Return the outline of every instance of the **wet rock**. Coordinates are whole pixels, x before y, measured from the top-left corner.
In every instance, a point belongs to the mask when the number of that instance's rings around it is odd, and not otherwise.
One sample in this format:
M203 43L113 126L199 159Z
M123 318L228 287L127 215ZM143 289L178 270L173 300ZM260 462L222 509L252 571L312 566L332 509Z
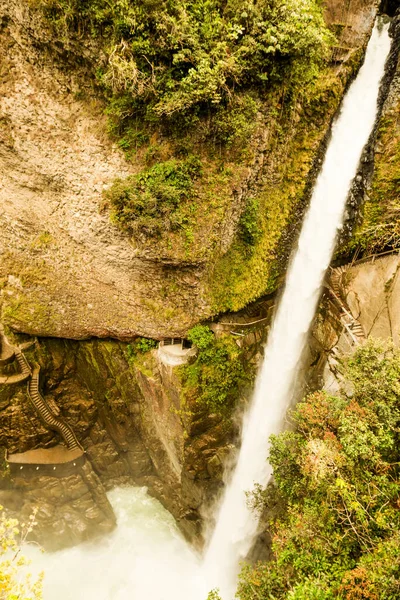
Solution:
M34 540L47 550L56 550L67 547L112 531L115 525L115 518L104 488L88 462L74 475L65 478L59 477L40 476L27 478L17 477L14 481L15 489L12 494L1 492L0 497L6 509L16 513L22 523L27 523L31 515L35 514L36 523L29 535L29 539Z

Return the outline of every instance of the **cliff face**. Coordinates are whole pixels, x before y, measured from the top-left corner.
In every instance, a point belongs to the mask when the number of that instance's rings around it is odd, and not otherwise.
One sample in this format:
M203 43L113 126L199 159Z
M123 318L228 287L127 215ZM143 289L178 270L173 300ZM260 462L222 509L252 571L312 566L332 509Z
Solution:
M237 309L266 292L274 292L280 282L322 154L329 125L348 82L359 63L376 8L376 2L357 2L351 27L342 26L339 2L329 2L329 18L342 32L342 44L335 48L333 63L318 82L314 100L299 99L295 111L278 119L276 106L264 106L248 156L236 170L233 162L209 201L216 211L206 214L194 244L157 244L134 240L111 224L108 214L100 211L102 192L117 177L123 178L143 168L143 152L128 160L107 138L102 103L96 98L87 68L99 48L92 39L80 64L76 62L77 48L54 39L41 16L22 1L0 2L2 17L0 24L0 97L0 296L1 320L11 331L40 336L32 358L42 366L43 396L57 405L87 453L87 472L69 480L41 477L17 482L18 492L4 492L4 503L26 515L38 500L42 505L40 541L45 541L47 530L58 531L52 547L79 542L98 530L109 531L114 523L104 491L120 484L144 485L171 511L188 537L200 539L201 511L212 503L222 486L223 464L233 453L239 430L233 413L223 416L196 402L186 403L178 370L163 364L156 349L133 359L124 340L143 335L160 339L168 335L183 335L191 325L221 310ZM354 318L359 320L366 334L399 337L397 280L398 258L391 257L351 267L341 283L343 295ZM11 453L54 446L60 439L43 427L20 384L0 389L0 445ZM350 349L335 307L324 297L317 317L309 349L307 385L315 387L337 370L335 351ZM249 252L239 242L240 219L249 207L249 199L257 200L260 234ZM256 365L266 328L246 337L249 364ZM391 87L379 128L395 114L399 96L397 75ZM387 137L376 149L377 165L393 163L393 144ZM61 493L67 497L62 517L55 508ZM246 402L245 390L239 411ZM218 193L225 199L219 206Z
M336 293L332 295L331 281L328 281L329 289L323 297L315 320L310 340L308 383L311 390L324 388L333 395L338 394L344 384L340 358L352 353L356 346L370 337L383 340L392 339L395 346L399 345L400 336L399 287L400 258L396 252L371 259L363 259L353 264L347 264L340 268L340 274L335 285Z
M348 207L347 218L338 249L338 255L343 257L354 256L358 258L398 248L400 243L399 230L399 187L398 183L400 168L400 138L398 121L400 90L399 86L400 76L400 12L394 8L388 12L393 16L391 24L392 48L387 64L385 77L382 82L379 104L380 112L369 142L366 148L356 177L353 183L352 191Z
M65 39L51 30L40 12L21 0L1 2L0 201L3 209L0 218L0 268L2 320L16 330L37 335L80 339L92 336L128 339L138 334L156 338L182 334L193 324L220 310L237 310L260 295L276 290L318 166L325 136L346 85L359 62L376 8L374 2L361 2L350 16L351 28L340 26L343 46L335 50L335 62L321 74L311 97L299 98L295 107L286 113L280 98L285 88L277 89L266 99L256 119L257 127L243 157L236 159L225 157L223 173L217 159L202 158L205 175L191 231L156 240L133 239L110 222L108 213L99 213L103 190L117 177L122 178L143 169L145 148L126 161L122 152L108 142L102 106L88 74L93 60L101 51L96 40ZM243 214L245 226L259 230L253 247L248 248L238 239ZM330 2L329 20L341 21L340 6ZM253 224L251 209L257 206L258 216ZM166 152L164 140L158 140Z
M118 485L144 485L173 514L185 535L197 544L201 544L202 513L213 501L222 484L223 464L233 448L232 442L237 438L237 426L232 412L219 414L202 404L186 400L183 394L179 367L171 367L161 361L158 349L131 357L128 344L113 340L73 341L42 338L26 355L30 364L41 364L42 397L60 412L60 416L73 430L84 450L86 458L85 473L52 476L51 471L42 475L42 465L35 477L25 476L25 472L13 471L11 480L6 476L0 496L4 505L24 516L38 504L36 539L48 549L78 542L110 529L113 523L112 513L104 491ZM21 383L2 386L0 420L0 445L12 455L38 448L53 448L60 436L44 428ZM258 349L263 336L260 332L247 335L247 368L259 360ZM61 497L63 510L56 510ZM14 485L14 491L7 490Z

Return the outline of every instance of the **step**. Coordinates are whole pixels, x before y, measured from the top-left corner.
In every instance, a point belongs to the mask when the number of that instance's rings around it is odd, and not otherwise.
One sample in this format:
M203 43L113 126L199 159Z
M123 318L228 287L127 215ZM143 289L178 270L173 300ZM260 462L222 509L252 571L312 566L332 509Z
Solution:
M55 430L63 437L67 444L68 448L81 448L81 447L71 427L55 416L45 399L42 396L39 391L39 377L40 367L36 366L29 384L28 389L30 398L37 412L45 424L51 429Z

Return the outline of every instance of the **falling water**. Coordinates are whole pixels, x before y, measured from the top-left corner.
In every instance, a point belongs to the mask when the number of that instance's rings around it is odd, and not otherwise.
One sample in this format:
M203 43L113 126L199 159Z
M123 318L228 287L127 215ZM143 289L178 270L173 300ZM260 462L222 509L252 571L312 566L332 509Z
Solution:
M390 48L389 26L379 20L375 26L368 46L364 63L345 98L339 115L332 128L332 135L321 171L316 183L298 243L298 248L288 272L285 289L270 334L251 407L243 425L241 450L233 477L227 488L218 514L216 526L205 559L204 568L207 579L212 582L212 587L219 587L224 600L231 600L234 596L239 562L248 554L257 533L258 522L246 504L245 491L253 488L255 482L266 485L271 475L271 468L267 461L269 436L282 430L287 409L291 402L300 360L319 297L324 276L333 252L337 231L341 225L351 182L355 175L363 149L371 132L376 116L379 85Z

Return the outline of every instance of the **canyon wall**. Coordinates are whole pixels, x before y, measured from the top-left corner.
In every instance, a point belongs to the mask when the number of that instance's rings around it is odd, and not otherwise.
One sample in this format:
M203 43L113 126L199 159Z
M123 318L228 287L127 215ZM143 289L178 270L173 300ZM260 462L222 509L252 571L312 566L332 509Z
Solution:
M251 394L251 385L243 386L236 404L223 414L185 395L180 368L164 364L157 349L133 355L130 348L137 335L161 340L167 336L185 336L190 326L206 320L217 335L228 334L242 348L246 369L253 374L259 362L277 294L326 144L329 127L343 93L359 65L377 7L377 2L357 2L350 24L340 23L340 3L329 2L329 21L342 31L341 43L335 49L329 68L318 81L313 102L305 99L278 128L275 107L265 105L249 153L240 168L233 162L221 188L213 191L212 204L223 196L223 204L208 217L190 244L173 239L170 245L136 242L115 226L102 206L102 193L115 179L138 173L143 166L143 151L128 160L107 135L103 101L90 80L89 65L101 48L91 39L77 62L79 40L60 41L29 3L15 0L0 3L0 167L0 320L15 345L37 336L37 341L26 357L41 366L42 393L73 429L85 452L86 462L81 472L67 477L9 477L6 467L1 481L0 502L24 518L39 504L37 539L51 549L76 543L111 530L115 522L105 492L116 485L143 485L171 511L186 536L201 545L202 513L212 505L223 485L223 463L234 458L240 415ZM343 272L340 283L341 299L367 336L399 338L398 275L399 257L394 254L373 258L375 253L396 248L397 220L399 65L369 150L367 170L359 174L337 258L346 264L357 246L360 260ZM303 390L341 385L337 355L352 349L338 306L326 292L322 298L307 351ZM43 425L30 403L23 384L0 386L0 446L10 454L55 446L61 439ZM251 251L244 252L239 239L241 217L250 198L256 198L262 218L261 234ZM265 297L269 315L251 328L253 299Z

